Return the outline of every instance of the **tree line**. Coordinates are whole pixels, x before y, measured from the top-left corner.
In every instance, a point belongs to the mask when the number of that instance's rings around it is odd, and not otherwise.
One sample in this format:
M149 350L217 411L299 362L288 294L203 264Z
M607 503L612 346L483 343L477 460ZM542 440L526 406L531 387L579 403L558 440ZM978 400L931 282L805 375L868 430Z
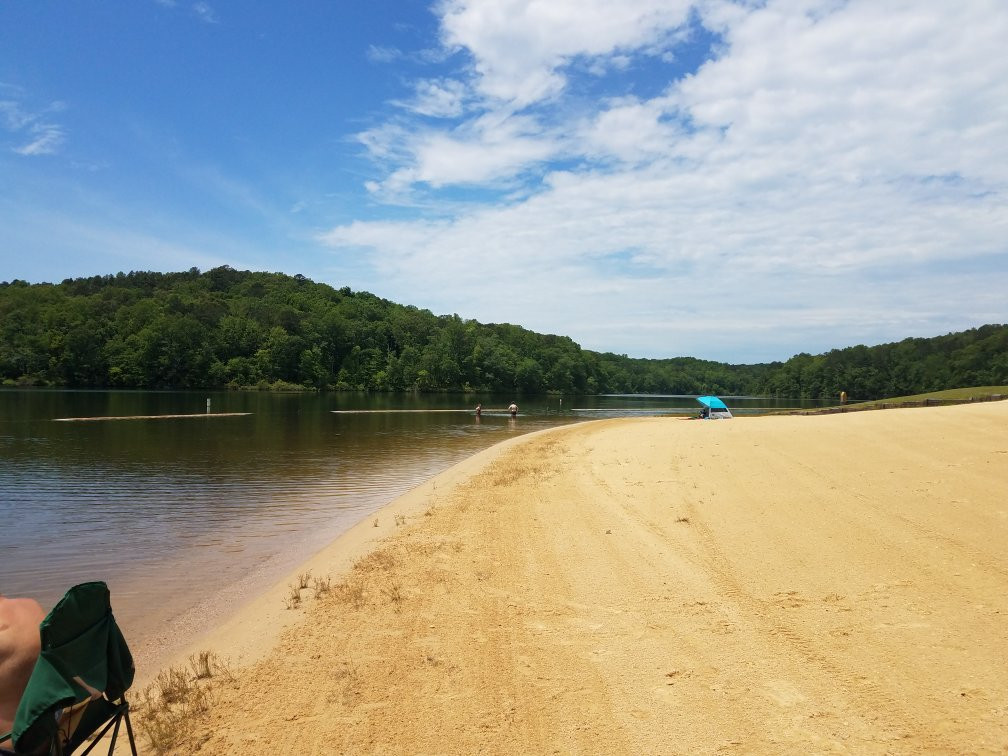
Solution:
M202 272L195 268L179 273L135 272L63 280L60 284L31 284L18 280L0 283L0 380L4 385L123 388L242 388L395 391L460 391L587 394L636 393L755 395L819 399L836 398L843 389L852 398L881 398L966 386L1008 384L1008 325L991 325L928 339L915 338L874 347L856 346L819 355L799 354L786 361L739 366L692 358L642 359L583 349L569 337L541 334L510 324L487 324L391 302L369 293L319 284L299 275L242 271L225 266Z

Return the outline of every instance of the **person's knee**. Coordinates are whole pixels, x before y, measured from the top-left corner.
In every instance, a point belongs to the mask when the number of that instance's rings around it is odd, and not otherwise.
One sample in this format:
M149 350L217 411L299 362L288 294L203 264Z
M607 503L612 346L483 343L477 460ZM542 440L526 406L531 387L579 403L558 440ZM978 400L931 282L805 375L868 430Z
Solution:
M26 598L9 599L0 595L0 656L6 657L9 664L18 664L37 657L40 649L40 634L39 627L45 616L43 609L34 599Z
M36 600L26 598L9 599L0 595L0 733L9 729L19 700L27 683L40 651L40 625L46 615Z
M37 631L39 625L45 616L45 612L37 601L31 598L8 598L0 595L0 627L7 625L9 629L30 627Z

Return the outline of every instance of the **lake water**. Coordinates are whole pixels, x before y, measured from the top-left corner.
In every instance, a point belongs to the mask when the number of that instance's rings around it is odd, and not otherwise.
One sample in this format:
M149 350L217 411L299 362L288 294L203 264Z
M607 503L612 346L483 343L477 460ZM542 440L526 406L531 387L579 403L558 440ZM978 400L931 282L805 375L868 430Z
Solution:
M508 437L566 423L619 415L692 414L698 406L692 398L639 396L570 398L542 397L521 400L519 418L512 420L503 410L513 397L445 395L364 396L352 394L313 394L0 390L0 520L3 532L0 593L35 596L48 610L72 584L100 578L109 584L117 617L128 639L171 645L173 638L196 632L215 617L209 606L224 611L272 583L343 532L401 494L457 462ZM212 413L250 413L236 416L87 421L60 421L65 418L205 414L208 397ZM737 398L728 402L739 413L802 403ZM478 421L471 409L479 400L486 410Z

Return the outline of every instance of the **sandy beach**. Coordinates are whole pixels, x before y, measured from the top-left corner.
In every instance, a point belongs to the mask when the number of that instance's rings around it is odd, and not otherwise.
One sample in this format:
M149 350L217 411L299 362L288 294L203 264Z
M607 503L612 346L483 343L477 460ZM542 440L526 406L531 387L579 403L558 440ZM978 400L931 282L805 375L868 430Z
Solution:
M1001 753L1008 744L1008 402L811 417L761 417L709 422L669 418L619 419L572 425L515 439L474 456L406 495L359 525L189 650L213 650L231 660L234 679L214 678L210 708L190 718L178 746L207 753L568 754L823 753ZM328 589L303 588L298 608L286 608L299 573L331 581ZM155 671L140 670L141 686Z

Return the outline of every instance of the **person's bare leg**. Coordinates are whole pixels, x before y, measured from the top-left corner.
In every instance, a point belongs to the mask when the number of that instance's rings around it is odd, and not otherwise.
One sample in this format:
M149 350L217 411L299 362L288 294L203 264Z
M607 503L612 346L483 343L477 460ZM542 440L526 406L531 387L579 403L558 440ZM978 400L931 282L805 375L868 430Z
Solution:
M37 602L29 598L10 599L0 595L0 736L10 731L16 710L40 651L39 625L46 615Z

